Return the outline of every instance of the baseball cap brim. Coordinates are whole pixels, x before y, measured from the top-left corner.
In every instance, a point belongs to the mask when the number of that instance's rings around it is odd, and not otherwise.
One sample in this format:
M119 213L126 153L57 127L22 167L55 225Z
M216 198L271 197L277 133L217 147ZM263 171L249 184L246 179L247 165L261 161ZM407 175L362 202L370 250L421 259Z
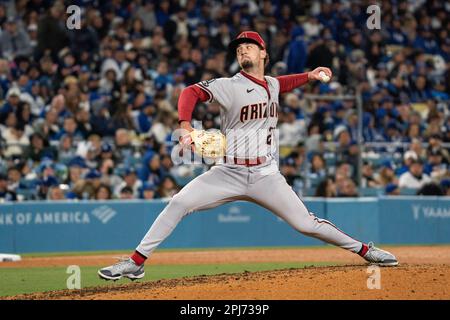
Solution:
M247 38L243 37L244 38L239 38L234 40L230 42L228 48L230 53L236 53L236 50L238 46L242 43L252 43L257 45L262 49L260 50L264 50L265 48L261 46L261 44L257 41L251 38Z

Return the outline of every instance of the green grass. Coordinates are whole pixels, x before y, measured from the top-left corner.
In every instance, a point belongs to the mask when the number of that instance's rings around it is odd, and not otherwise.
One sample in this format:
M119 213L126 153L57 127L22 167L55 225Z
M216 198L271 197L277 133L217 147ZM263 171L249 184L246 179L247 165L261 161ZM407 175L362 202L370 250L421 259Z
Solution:
M67 268L63 267L39 267L34 268L0 268L0 297L28 293L67 289L66 283L71 274L66 273ZM179 265L150 265L146 266L146 275L143 281L153 281L161 279L169 279L200 275L211 275L225 273L241 273L247 271L251 272L280 269L293 268L301 268L307 266L317 266L336 265L336 263L296 263L290 262L288 263L259 263L225 264ZM81 288L105 285L117 285L129 283L129 279L122 279L116 282L106 282L98 278L97 273L98 267L81 267Z
M157 249L156 252L178 252L201 251L209 251L232 250L265 250L278 249L282 250L297 249L321 249L319 250L335 249L336 247L332 245L328 245L303 246L286 246L242 247L220 247L198 248L165 248ZM84 256L116 254L123 254L127 255L134 251L134 247L129 249L120 250L92 251L57 252L47 252L25 253L17 253L24 257L43 257L66 256ZM401 247L422 246L445 247L450 245L449 243L445 244L425 244L421 243L413 244L386 244L374 243L379 247Z
M154 252L178 252L201 251L210 251L233 250L256 250L279 249L287 249L310 248L328 248L325 246L319 246L301 247L295 246L277 247L224 247L196 248L166 248L158 249ZM84 256L111 254L122 254L124 253L129 254L135 250L133 247L129 249L120 250L100 251L89 251L67 252L48 252L26 253L20 255L24 257L41 257L64 256Z
M206 251L236 250L268 250L277 249L281 250L298 249L306 249L310 248L317 249L331 249L336 247L329 245L324 245L322 246L285 246L243 247L220 247L198 248L165 248L157 249L156 252L173 252ZM129 249L120 250L100 251L85 251L63 252L43 252L27 253L19 254L24 257L42 257L65 256L84 256L116 254L129 254L134 251L134 247Z

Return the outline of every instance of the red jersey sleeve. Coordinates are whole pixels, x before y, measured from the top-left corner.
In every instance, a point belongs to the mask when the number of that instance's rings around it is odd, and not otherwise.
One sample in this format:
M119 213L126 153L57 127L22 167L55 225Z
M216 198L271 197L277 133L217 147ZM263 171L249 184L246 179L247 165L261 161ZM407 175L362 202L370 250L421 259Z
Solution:
M179 122L184 121L191 121L193 111L196 105L199 101L204 102L208 101L209 95L202 89L198 86L192 85L185 88L181 93L178 102L178 106Z
M308 83L308 74L306 71L305 73L295 74L276 77L276 78L279 82L280 86L280 93L284 93L289 92L296 88Z

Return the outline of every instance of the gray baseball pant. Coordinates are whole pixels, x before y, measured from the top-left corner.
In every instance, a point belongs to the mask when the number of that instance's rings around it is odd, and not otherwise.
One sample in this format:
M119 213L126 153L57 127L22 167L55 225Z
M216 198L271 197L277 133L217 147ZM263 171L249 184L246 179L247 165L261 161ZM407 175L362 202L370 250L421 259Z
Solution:
M251 167L229 164L220 164L213 167L208 171L192 180L178 193L173 197L154 222L136 250L148 258L159 244L167 238L182 219L191 212L213 208L225 203L238 200L245 200L253 202L269 210L285 221L295 229L305 235L313 237L356 253L362 249L362 242L354 239L340 230L329 221L315 217L313 213L309 212L305 205L295 193L278 170L268 173L264 170L268 166L262 165Z

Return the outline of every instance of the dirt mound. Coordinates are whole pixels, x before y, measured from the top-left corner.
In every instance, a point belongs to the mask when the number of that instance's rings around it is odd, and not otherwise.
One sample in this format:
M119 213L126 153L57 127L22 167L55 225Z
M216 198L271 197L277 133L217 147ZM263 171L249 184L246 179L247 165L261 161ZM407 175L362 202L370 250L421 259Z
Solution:
M242 249L211 250L191 251L158 251L154 253L147 263L156 265L193 264L214 264L237 263L278 262L332 262L350 264L361 264L363 261L360 257L345 250L330 246L325 247L309 248L302 248ZM5 267L52 267L73 265L86 266L104 266L116 262L118 257L129 255L130 251L122 254L71 256L37 257L25 257L21 262L6 262L0 263L0 268ZM431 264L435 263L450 264L450 247L446 246L423 246L403 247L383 246L383 249L388 250L398 257L400 262L418 264L422 263Z
M246 250L213 250L166 252L156 252L147 263L156 265L185 264L201 264L277 262L332 262L346 265L331 267L312 267L284 270L194 277L170 280L163 280L114 286L110 285L100 287L49 292L9 297L9 299L168 299L198 299L213 300L217 299L234 300L261 299L273 300L290 299L450 299L450 246L427 246L401 247L382 246L397 256L400 263L399 267L379 269L380 289L368 289L368 278L373 275L361 257L341 249L332 247ZM22 261L2 263L0 267L20 267L65 266L72 264L98 266L104 266L114 262L118 254L102 255L26 258Z
M380 288L369 289L367 266L361 265L326 267L306 267L308 268L236 274L226 274L211 276L200 276L187 278L140 283L134 283L118 286L97 287L71 291L66 290L19 296L13 298L18 299L150 299L154 300L165 299L243 300L254 299L280 300L287 299L291 300L314 299L450 299L450 265L410 265L406 264L398 267L386 268L380 268Z

